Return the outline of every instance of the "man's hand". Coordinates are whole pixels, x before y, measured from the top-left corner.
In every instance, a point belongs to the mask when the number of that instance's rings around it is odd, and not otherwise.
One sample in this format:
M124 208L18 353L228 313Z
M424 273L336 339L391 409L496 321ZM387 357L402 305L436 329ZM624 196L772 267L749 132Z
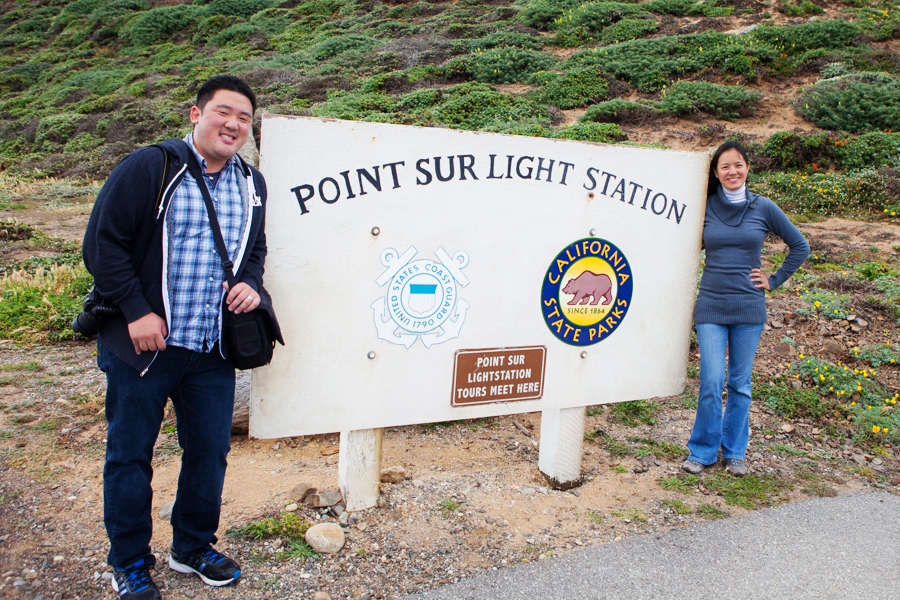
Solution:
M165 338L167 334L167 325L165 320L155 313L151 312L137 320L128 324L128 331L134 345L135 351L138 355L143 351L150 351L165 350L166 346L165 342Z
M230 290L225 300L229 310L237 314L244 312L249 312L257 308L260 302L259 294L252 289L249 285L243 282L240 282L235 285L234 289ZM228 291L228 286L227 282L223 282L223 287Z
M770 291L770 285L768 279L762 272L760 268L753 268L750 273L750 278L755 287Z

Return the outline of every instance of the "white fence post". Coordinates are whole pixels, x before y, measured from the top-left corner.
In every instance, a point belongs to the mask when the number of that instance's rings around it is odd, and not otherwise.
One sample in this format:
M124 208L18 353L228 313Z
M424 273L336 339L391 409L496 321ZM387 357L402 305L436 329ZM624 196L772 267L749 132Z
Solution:
M552 487L566 489L573 487L581 481L581 466L586 407L546 410L542 411L539 458L538 465L540 470L550 481Z
M348 511L362 510L376 505L379 495L383 428L340 432L340 447L338 471L339 485Z

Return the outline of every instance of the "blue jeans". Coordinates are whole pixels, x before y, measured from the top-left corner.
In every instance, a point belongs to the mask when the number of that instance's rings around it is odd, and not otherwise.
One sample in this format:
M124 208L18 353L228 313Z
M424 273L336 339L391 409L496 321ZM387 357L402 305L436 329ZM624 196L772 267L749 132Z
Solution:
M176 416L178 441L183 451L177 494L171 518L173 530L173 550L182 556L217 541L215 533L218 528L222 492L230 443L230 435L234 398L234 367L220 356L217 345L208 354L171 346L159 353L143 378L98 341L98 365L107 375L106 416L108 423L106 458L104 470L104 520L111 546L107 563L115 568L125 568L141 558L151 559L150 544L152 532L152 453L160 429L167 399L171 397Z
M764 324L747 324L723 325L708 323L697 323L696 328L700 353L700 387L696 418L688 444L690 452L688 459L704 465L717 463L720 446L723 459L744 459L749 437L749 411L751 400L751 377L754 358ZM728 353L727 397L724 415L722 409L722 391L725 384L726 358L726 345Z

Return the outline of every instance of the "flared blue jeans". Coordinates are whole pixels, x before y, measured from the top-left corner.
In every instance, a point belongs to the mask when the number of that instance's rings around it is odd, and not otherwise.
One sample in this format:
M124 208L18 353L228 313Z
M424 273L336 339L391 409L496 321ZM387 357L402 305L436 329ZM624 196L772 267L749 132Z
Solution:
M746 324L724 325L708 323L697 323L696 328L700 353L700 385L697 411L694 425L688 444L690 454L688 459L707 466L717 462L720 447L723 459L737 459L744 460L749 438L749 412L751 401L751 377L755 355L764 324ZM726 383L726 350L727 354L727 396L723 415L722 391Z

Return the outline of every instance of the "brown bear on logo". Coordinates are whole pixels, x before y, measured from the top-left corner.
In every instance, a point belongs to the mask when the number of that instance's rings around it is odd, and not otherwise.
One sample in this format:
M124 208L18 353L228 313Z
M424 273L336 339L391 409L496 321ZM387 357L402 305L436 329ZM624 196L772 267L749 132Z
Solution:
M563 289L563 293L570 295L575 295L573 299L566 304L571 305L582 304L587 304L592 296L593 298L589 305L597 305L602 297L604 300L603 305L611 304L612 298L611 290L612 286L610 278L605 274L596 274L590 271L585 271L577 277L569 280Z

